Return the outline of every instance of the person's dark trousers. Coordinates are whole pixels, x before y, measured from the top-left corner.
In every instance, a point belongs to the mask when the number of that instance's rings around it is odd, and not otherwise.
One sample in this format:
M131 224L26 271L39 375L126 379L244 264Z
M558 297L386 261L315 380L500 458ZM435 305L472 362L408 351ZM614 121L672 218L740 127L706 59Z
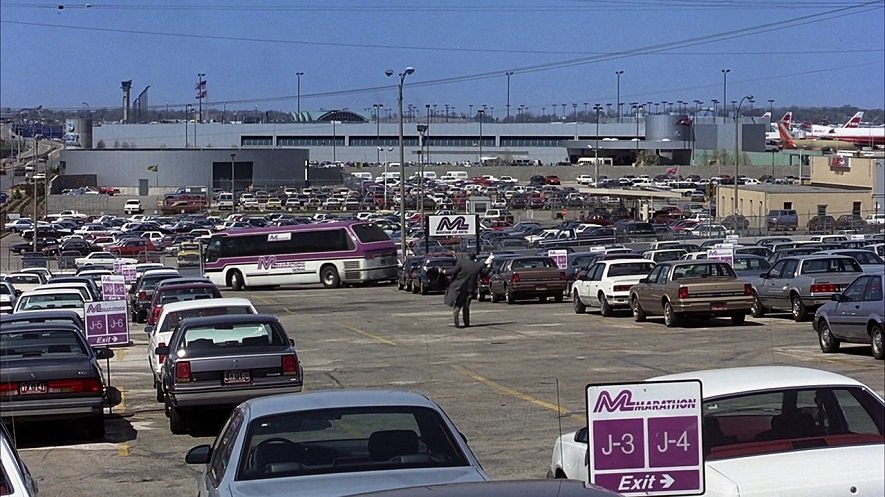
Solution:
M468 298L465 302L463 307L457 307L457 306L453 308L453 317L454 323L456 328L460 328L459 315L463 315L463 327L470 327L470 299Z

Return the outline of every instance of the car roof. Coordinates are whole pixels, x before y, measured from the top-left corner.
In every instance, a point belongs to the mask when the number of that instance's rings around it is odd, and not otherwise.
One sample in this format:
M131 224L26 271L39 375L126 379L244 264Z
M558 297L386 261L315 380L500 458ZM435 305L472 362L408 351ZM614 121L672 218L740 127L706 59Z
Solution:
M70 319L73 321L82 323L82 319L75 311L66 309L48 309L24 313L8 314L0 315L0 323L9 323L24 322L28 321L32 322L53 321L60 319Z
M642 256L636 256L638 257L606 260L597 261L597 263L602 264L611 265L623 263L638 263L636 262L650 263L656 265L655 261L641 257Z
M262 324L279 322L275 316L268 314L253 314L249 315L227 315L189 318L184 319L179 323L179 328L182 329L193 327L205 327L221 325L228 325L256 323Z
M342 390L311 392L266 396L250 399L244 403L249 409L253 418L282 412L351 407L404 406L424 407L438 410L436 403L419 393L403 390L342 389Z
M252 306L251 300L244 298L216 298L214 299L202 299L174 302L168 303L163 306L163 313L183 311L200 308L210 308L232 306Z
M38 331L46 331L50 328L55 329L60 329L73 331L81 335L83 334L83 330L72 322L56 321L49 322L17 322L5 323L0 333L15 332Z
M42 285L43 288L38 287L33 290L23 293L20 297L24 297L37 294L44 295L53 293L68 294L75 294L81 296L80 288L66 287L54 287L50 288L45 285Z
M834 373L817 369L789 366L753 366L704 370L672 374L651 378L647 381L666 381L696 379L701 380L704 400L720 397L753 392L779 389L821 386L846 386L865 387L862 383L849 377Z

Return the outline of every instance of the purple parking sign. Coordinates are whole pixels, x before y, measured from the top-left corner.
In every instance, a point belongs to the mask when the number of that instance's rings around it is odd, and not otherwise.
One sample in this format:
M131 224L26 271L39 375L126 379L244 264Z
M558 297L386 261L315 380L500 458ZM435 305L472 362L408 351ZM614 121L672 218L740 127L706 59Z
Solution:
M587 385L588 435L590 448L589 474L590 482L627 496L638 495L694 495L704 493L704 482L701 419L702 396L700 381L683 381L596 385Z
M114 301L103 301L87 303L85 307L85 320L87 341L91 346L106 345L104 346L125 345L129 344L129 334L127 304L125 300L118 300Z

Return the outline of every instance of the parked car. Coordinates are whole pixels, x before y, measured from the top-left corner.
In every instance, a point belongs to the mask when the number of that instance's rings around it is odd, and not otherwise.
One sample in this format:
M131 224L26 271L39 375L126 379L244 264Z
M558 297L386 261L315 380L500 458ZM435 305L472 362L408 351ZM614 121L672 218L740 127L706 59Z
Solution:
M767 226L769 231L785 230L783 231L790 230L795 231L798 227L798 212L794 209L778 209L774 210L770 210L767 215Z
M565 271L560 269L550 257L534 256L527 257L523 256L509 259L505 262L499 273L491 276L489 284L489 290L492 302L497 302L503 299L509 304L513 304L518 300L530 298L538 298L542 303L550 296L557 302L562 302L567 283Z
M722 223L727 229L735 231L740 230L745 230L749 227L750 223L748 219L741 215L728 215L723 219Z
M178 302L174 302L164 305L159 317L155 326L147 326L143 329L148 335L148 361L152 371L157 402L164 402L162 386L162 367L166 357L156 355L156 348L170 343L173 331L183 319L202 317L235 315L258 314L248 299L238 298L215 298Z
M155 325L164 305L173 302L218 298L222 297L221 293L215 285L209 281L201 278L197 281L189 282L185 279L181 278L172 278L165 280L161 280L158 284L152 296L147 319L148 324Z
M885 276L882 272L875 274L864 274L853 281L843 292L833 294L830 301L818 308L814 315L813 328L818 333L820 349L825 353L838 352L841 342L871 344L872 354L876 359L885 359L885 343L883 343L883 329L885 329L885 299L883 289Z
M0 314L11 314L15 307L18 297L21 292L16 290L10 282L0 281Z
M398 268L398 274L397 285L399 290L403 290L411 292L413 287L413 282L414 272L420 267L423 257L410 257Z
M14 440L10 435L4 423L0 423L0 477L0 495L12 497L36 497L38 493L38 486L36 480L32 477L28 468L17 452Z
M736 254L733 258L732 267L739 278L748 281L758 278L760 274L768 271L771 266L767 259L756 255L746 254Z
M857 231L861 232L865 231L868 225L865 219L859 214L843 214L836 219L835 226L835 230Z
M43 282L38 274L22 272L9 273L3 277L4 280L12 285L19 292L28 292L43 284Z
M668 249L650 250L642 253L642 257L657 263L679 260L682 257L688 252L684 249L678 248Z
M824 215L818 215L809 219L806 226L809 233L831 233L836 230L836 221L832 216Z
M52 323L57 322L71 324L85 333L85 326L84 321L78 313L72 310L57 309L55 310L45 310L38 312L32 312L4 315L0 315L0 325L11 325L17 323Z
M84 308L85 300L81 291L77 289L69 288L50 291L35 291L22 293L16 301L13 313L32 312L47 310L69 309L77 313L83 319L85 314Z
M86 265L93 264L99 264L112 265L117 260L122 264L136 264L138 260L130 258L120 257L110 252L101 251L99 252L93 252L83 257L75 259L74 262L75 267L79 268Z
M489 286L492 276L499 273L506 260L517 256L516 254L510 253L494 253L484 260L484 266L480 275L477 290L477 297L479 301L485 301L490 294Z
M588 307L598 307L602 316L610 316L616 308L629 308L630 289L649 274L655 266L655 262L639 258L633 259L626 258L595 262L573 285L572 294L575 312L580 314L585 312Z
M256 495L309 495L313 497L333 497L419 485L490 480L463 437L439 405L423 395L409 392L377 390L340 390L265 397L248 400L234 410L213 444L194 447L186 454L186 463L203 465L203 469L197 479L197 497L217 496L215 489L223 487L229 497L242 497ZM228 454L225 472L216 472L211 462L216 454Z
M43 248L42 253L47 256L57 256L65 252L76 252L78 256L85 256L95 250L95 246L83 238L71 238L61 241L56 245L50 245Z
M130 199L125 202L123 210L126 215L141 214L144 210L141 201L138 199Z
M652 378L648 381L700 380L703 385L702 413L705 495L751 495L761 497L800 495L811 497L827 497L844 494L848 487L859 494L883 495L885 488L882 470L885 465L885 446L883 442L883 400L874 390L851 378L822 370L783 366L763 366L688 372ZM588 428L558 436L554 444L547 476L588 481Z
M35 246L33 240L29 241L24 241L11 244L9 250L15 253L22 254L34 251ZM38 237L36 241L36 252L41 253L47 247L57 246L59 242L57 238L53 237Z
M669 327L679 326L683 318L689 316L714 317L728 315L736 326L743 323L753 304L752 286L745 281L738 279L730 265L724 262L708 260L691 260L666 262L658 265L644 278L630 290L630 302L636 322L644 321L648 315L663 314L665 324Z
M839 255L850 256L856 259L861 266L864 272L882 272L885 268L885 260L874 252L863 249L848 249L840 250L829 250L818 252L815 255Z
M111 253L120 257L129 257L142 260L146 258L148 254L158 251L150 239L139 237L137 238L125 239L115 244L110 245L106 247L106 251Z
M28 229L33 229L33 221L28 218L21 218L8 222L4 225L4 229L10 231L14 233L18 232L22 232Z
M799 322L807 319L809 315L813 315L817 308L830 301L832 294L840 292L864 271L857 260L848 256L812 255L801 257L790 257L779 260L766 273L762 273L759 280L754 281L754 301L752 310L754 317L761 317L767 312L775 310L790 311L795 321Z
M431 292L436 292L445 291L448 285L448 278L443 271L454 266L456 262L453 257L446 256L444 257L425 257L421 262L418 268L413 272L412 283L412 293L418 293L425 295Z
M413 497L424 494L434 497L500 497L504 496L517 497L616 497L621 495L597 486L580 481L570 480L547 480L500 480L481 482L454 483L435 485L425 485L392 490L358 494L349 497Z
M48 421L71 420L85 421L86 434L91 438L103 437L105 432L103 410L105 403L105 387L98 360L113 357L113 351L108 348L91 349L87 343L83 331L70 324L56 323L5 324L0 331L0 382L3 386L3 393L0 397L0 418L7 422L24 423L35 421Z

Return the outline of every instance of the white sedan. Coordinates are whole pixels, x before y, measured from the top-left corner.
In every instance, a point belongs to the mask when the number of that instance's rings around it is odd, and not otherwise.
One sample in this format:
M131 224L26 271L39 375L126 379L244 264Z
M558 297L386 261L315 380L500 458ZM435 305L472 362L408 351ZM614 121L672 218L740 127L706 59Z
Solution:
M655 381L701 380L703 396L703 447L705 470L705 496L751 496L758 497L800 495L806 497L850 495L885 496L885 403L874 391L856 380L837 374L815 369L780 366L764 366L699 371L650 378ZM588 480L588 444L587 427L559 437L554 444L548 477Z
M655 266L655 262L637 257L632 259L625 255L625 259L620 259L600 261L592 265L581 278L574 282L572 290L575 313L584 313L587 307L599 307L602 316L610 316L614 308L628 308L630 288L648 275Z
M93 252L84 257L76 258L74 261L75 267L79 268L85 265L92 264L113 264L115 260L119 260L123 264L135 264L139 261L129 258L121 258L109 252Z

